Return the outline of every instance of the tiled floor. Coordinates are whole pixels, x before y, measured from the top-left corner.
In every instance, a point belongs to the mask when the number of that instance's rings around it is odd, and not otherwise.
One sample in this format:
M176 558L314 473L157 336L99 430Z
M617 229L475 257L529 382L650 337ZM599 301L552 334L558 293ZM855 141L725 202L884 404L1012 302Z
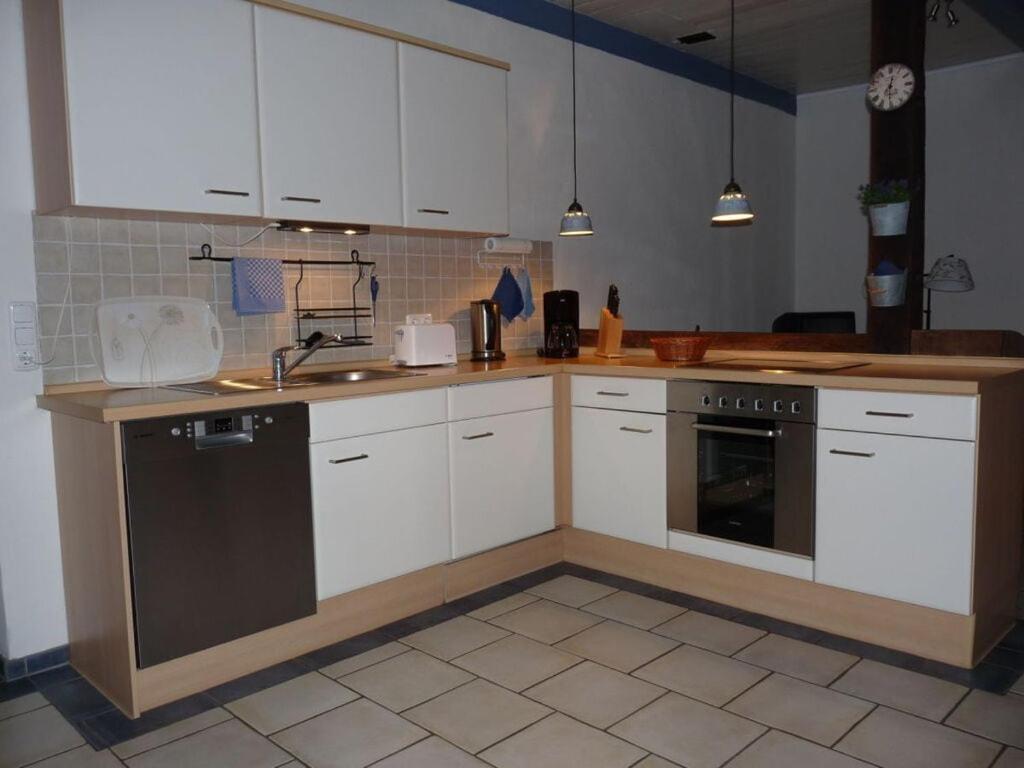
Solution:
M1024 760L1024 686L1015 667L1024 655L1024 632L1018 627L992 661L969 673L599 573L562 564L163 707L133 722L123 717L69 668L0 687L0 768L190 768L274 768L278 766L407 768L491 766L498 768L672 768L851 768L874 765L883 768L1023 768Z

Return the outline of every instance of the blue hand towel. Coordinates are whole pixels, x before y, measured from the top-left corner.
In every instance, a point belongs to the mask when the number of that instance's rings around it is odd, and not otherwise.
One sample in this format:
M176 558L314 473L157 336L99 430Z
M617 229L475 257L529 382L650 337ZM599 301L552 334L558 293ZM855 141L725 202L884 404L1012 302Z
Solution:
M522 312L524 304L523 295L517 281L508 267L504 267L491 299L499 303L502 317L510 323Z
M236 257L232 262L233 310L239 315L252 315L281 312L285 310L285 300L282 261L275 259Z
M535 312L535 307L532 295L532 288L530 275L524 266L517 271L516 279L522 296L524 306L520 316L527 321Z

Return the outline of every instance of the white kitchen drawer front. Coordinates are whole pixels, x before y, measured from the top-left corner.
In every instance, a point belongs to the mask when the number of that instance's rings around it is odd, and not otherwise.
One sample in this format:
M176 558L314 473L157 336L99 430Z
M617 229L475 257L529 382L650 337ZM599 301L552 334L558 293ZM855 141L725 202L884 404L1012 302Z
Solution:
M966 440L975 440L977 432L977 400L976 396L920 394L829 389L820 389L818 393L818 427L887 434Z
M442 423L447 420L447 409L444 389L439 388L420 391L310 403L310 440L314 443L343 438Z
M666 413L666 380L573 375L571 380L572 402L573 406L580 406L654 413Z
M667 546L666 416L646 413L628 413L592 408L572 408L572 451L573 523L574 527L663 548Z
M549 408L537 410L454 422L449 425L452 514L452 554L458 558L554 529L553 411Z
M310 446L313 495L317 593L320 600L449 560L450 556L447 427L442 424L432 426L327 442Z
M457 385L448 388L449 419L453 421L551 407L553 403L553 384L550 376L543 376L488 383Z
M975 444L964 441L886 435L818 429L815 577L816 582L966 615L971 613L975 462Z

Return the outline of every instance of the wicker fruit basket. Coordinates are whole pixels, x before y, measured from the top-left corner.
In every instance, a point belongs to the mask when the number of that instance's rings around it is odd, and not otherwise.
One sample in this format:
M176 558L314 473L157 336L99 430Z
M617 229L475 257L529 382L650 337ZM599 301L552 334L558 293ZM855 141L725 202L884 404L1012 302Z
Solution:
M702 360L711 342L711 336L697 335L685 335L687 336L664 337L654 337L649 340L659 360L666 361L684 361L689 362Z

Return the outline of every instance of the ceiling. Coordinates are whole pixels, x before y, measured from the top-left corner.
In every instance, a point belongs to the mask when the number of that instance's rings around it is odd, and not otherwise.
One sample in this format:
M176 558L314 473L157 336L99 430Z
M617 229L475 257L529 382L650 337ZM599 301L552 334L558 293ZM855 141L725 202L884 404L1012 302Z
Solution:
M736 71L791 93L804 93L866 82L870 73L870 0L736 0ZM729 63L729 0L576 0L577 12L725 66ZM927 26L926 68L933 69L1017 52L1021 49L963 1L952 4L962 23L950 29L942 19ZM706 30L715 34L717 39L692 45L677 44L677 37ZM549 0L568 9L571 0ZM928 12L928 0L920 0L923 15Z

